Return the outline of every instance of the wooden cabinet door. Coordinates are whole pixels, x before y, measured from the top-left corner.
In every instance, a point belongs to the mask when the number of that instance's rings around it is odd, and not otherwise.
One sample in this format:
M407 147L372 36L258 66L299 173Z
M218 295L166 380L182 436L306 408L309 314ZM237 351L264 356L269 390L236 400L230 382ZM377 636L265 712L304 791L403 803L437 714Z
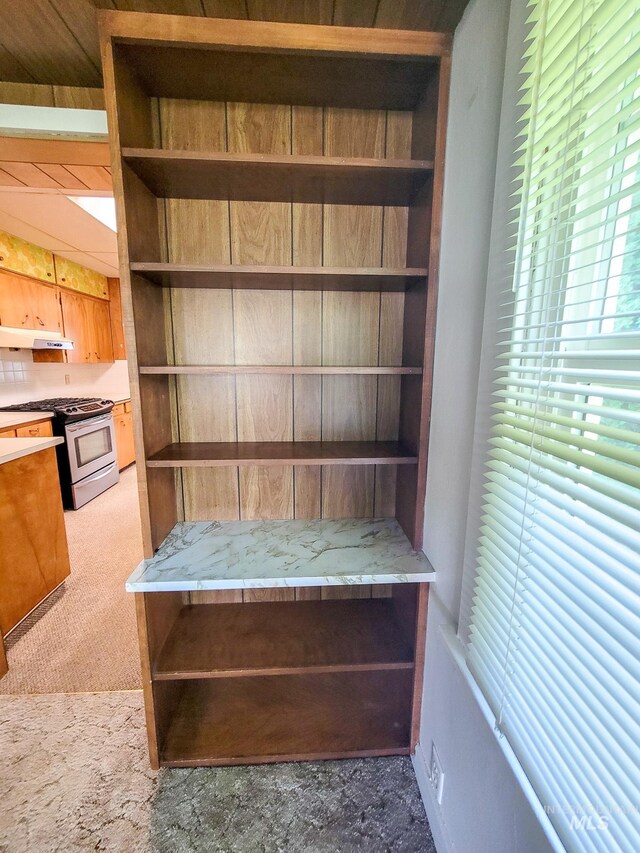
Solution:
M0 325L16 328L21 328L60 332L62 328L60 304L56 287L47 285L25 277L3 272L0 276Z
M75 345L74 350L67 351L67 361L74 363L93 363L114 362L109 307L108 302L88 297L78 293L60 289L65 336L71 338Z
M91 300L92 304L90 313L91 321L90 337L91 347L91 356L90 361L98 363L112 363L114 360L114 356L111 331L111 321L109 307L109 303Z
M113 278L108 278L110 303L109 304L110 312L113 353L115 360L122 360L126 359L126 347L125 342L122 309L120 285L119 279Z
M92 300L74 292L61 290L60 294L61 298L62 312L65 337L70 338L74 343L74 349L66 351L67 361L71 363L89 363L91 359Z
M50 421L42 421L42 422L19 427L15 430L17 437L48 437L53 435L52 426Z
M0 438L9 438L16 437L16 428L6 428L4 429L0 429Z
M0 465L0 580L0 633L5 634L12 628L69 575L70 569L55 448L50 448Z
M116 434L117 453L119 470L121 470L134 462L135 458L132 417L131 413L117 415L114 419L114 423Z

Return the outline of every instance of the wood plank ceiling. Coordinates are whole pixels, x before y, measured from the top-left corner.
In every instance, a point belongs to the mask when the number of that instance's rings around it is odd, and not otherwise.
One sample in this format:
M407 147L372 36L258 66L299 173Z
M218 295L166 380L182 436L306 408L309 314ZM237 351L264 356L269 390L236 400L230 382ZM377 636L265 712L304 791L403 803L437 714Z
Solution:
M95 7L101 8L214 17L371 27L453 32L469 0L31 0L27 4L21 0L3 0L0 4L0 81L82 87L98 87L102 86Z

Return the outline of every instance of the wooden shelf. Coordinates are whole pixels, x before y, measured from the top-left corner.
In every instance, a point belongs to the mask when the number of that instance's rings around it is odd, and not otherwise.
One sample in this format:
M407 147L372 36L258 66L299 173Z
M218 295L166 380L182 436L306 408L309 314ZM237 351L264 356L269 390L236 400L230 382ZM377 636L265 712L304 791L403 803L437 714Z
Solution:
M139 373L143 375L162 375L237 374L274 374L297 375L422 375L422 367L384 366L331 366L309 365L164 365L152 366L139 366Z
M399 754L409 754L410 738L412 672L400 670L394 671L194 680L181 683L183 688L170 721L161 751L161 763L166 766L182 766L259 763L275 761Z
M257 201L367 205L409 206L430 177L433 169L433 162L420 160L386 160L298 155L242 154L135 148L124 148L121 153L126 163L141 179L154 195L165 198L226 199L241 201Z
M147 467L208 467L258 465L262 466L279 465L355 465L362 464L375 465L415 464L418 458L400 442L350 441L328 441L324 442L182 442L170 444L147 459Z
M425 280L429 271L425 268L350 268L282 266L222 265L203 265L136 262L130 264L130 269L156 284L165 287L212 288L229 289L370 291L401 292Z
M184 27L190 29L188 42L170 36L176 29L171 19L157 15L144 21L144 34L138 19L130 22L111 16L109 21L118 59L132 68L146 93L151 97L193 98L195 92L200 99L230 101L407 110L416 108L436 67L436 58L451 51L451 38L448 34L364 28L341 28L333 26L288 24L255 21L184 18Z
M395 518L356 518L316 519L177 522L152 557L143 560L126 582L127 591L141 593L289 588L296 587L342 587L384 584L407 585L431 583L436 574L423 552L414 550Z
M405 638L396 617L392 599L352 599L209 605L202 604L183 607L162 649L153 674L154 680L165 680L295 674L341 671L365 671L412 668L412 650Z

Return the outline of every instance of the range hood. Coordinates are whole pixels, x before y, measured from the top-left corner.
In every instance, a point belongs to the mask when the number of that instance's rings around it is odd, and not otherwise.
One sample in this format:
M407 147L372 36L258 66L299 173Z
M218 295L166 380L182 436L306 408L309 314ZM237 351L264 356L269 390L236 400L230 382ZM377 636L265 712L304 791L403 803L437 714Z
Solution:
M64 337L58 332L35 329L13 328L0 325L0 348L26 349L37 350L70 350L74 348L73 341Z

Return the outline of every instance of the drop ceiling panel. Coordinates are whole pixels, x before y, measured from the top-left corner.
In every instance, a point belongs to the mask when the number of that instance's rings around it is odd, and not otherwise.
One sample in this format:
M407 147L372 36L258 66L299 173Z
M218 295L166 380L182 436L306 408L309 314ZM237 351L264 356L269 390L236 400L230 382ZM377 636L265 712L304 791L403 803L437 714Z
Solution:
M106 253L99 256L92 254L77 251L59 250L57 254L70 260L94 270L110 277L119 277L117 254L113 255Z
M10 214L16 219L48 235L62 245L86 252L110 252L117 251L115 233L61 194L32 193L17 192L0 192L0 210Z

